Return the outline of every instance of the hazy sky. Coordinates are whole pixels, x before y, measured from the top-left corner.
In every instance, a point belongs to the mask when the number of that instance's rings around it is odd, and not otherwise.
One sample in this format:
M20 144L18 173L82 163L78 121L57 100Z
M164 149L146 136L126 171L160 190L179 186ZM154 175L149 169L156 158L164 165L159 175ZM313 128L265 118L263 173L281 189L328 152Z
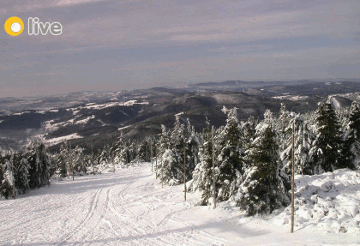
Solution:
M57 94L70 91L89 90L117 90L143 88L162 85L183 85L193 82L222 81L230 79L249 80L282 80L336 78L360 78L360 0L174 0L16 0L0 0L0 18L1 22L0 35L0 97L13 96ZM63 34L59 36L45 35L29 36L27 32L27 21L29 17L39 17L41 22L60 22L63 27ZM14 37L8 35L3 28L5 21L12 16L18 16L25 22L25 30L21 35Z

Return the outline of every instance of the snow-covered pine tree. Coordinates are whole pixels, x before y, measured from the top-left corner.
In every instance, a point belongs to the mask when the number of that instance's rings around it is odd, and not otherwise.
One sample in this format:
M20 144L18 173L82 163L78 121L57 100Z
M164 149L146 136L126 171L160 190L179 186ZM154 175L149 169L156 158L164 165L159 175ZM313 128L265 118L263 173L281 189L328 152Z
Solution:
M280 159L282 164L281 168L286 175L291 175L292 143L291 145L292 138L292 129L293 123L295 120L294 131L294 148L295 173L302 174L306 174L311 173L311 166L312 160L309 154L310 149L314 140L315 140L315 136L311 130L310 123L308 120L304 120L304 117L299 114L291 113L292 119L288 121L288 126L286 126L287 131L290 131L290 135L288 134L282 135L278 135L280 146Z
M304 120L304 117L300 117L296 122L295 127L294 139L295 151L294 150L295 157L294 159L295 163L295 173L307 175L312 173L311 169L313 161L312 157L310 154L310 150L314 142L316 137L314 132L312 129L314 128L308 120ZM291 152L291 147L287 150Z
M162 161L160 165L158 167L158 174L162 183L166 183L170 185L176 185L181 183L181 175L179 175L178 165L176 165L177 163L176 155L173 151L172 149L166 149L163 155L162 156Z
M180 123L179 115L176 118L173 130L170 133L169 141L170 145L163 155L162 157L162 161L160 169L161 174L160 175L162 182L169 183L170 185L174 185L178 184L183 183L183 179L184 171L183 165L185 156L184 155L184 149L186 146L186 141L184 137L185 132L184 125Z
M359 167L360 147L360 109L358 101L353 101L350 108L350 113L347 126L344 128L345 132L343 138L343 143L340 164L339 162L338 168L348 168L353 170Z
M29 173L29 184L30 188L37 188L50 183L50 174L51 162L49 157L47 153L47 150L45 146L42 142L31 142L27 149L26 158L30 166Z
M121 165L122 163L121 154L123 147L124 143L124 139L122 134L121 134L118 140L115 144L113 148L114 150L113 157L113 161L115 165Z
M81 176L86 174L86 168L84 160L83 148L76 146L74 150L73 151L74 158L73 159L74 170L76 175L80 175Z
M18 194L22 194L29 190L29 172L30 166L26 158L24 158L24 152L20 151L13 154L13 165L14 163L13 172L14 178L17 191Z
M0 156L1 157L0 164L0 196L4 197L7 199L10 193L11 189L11 187L7 180L5 178L6 167L5 165L6 161L4 157L2 156Z
M107 144L102 150L98 158L98 162L100 166L101 171L102 170L106 168L106 167L109 163L109 148L110 148Z
M340 128L337 118L337 116L329 101L325 103L320 103L317 112L317 132L316 145L314 146L315 150L313 172L312 174L317 174L325 172L330 172L337 168L339 164L339 159L341 152L341 146L342 142L340 136L339 128Z
M288 205L290 201L288 192L290 187L287 179L282 178L286 175L279 173L281 172L279 163L278 146L276 139L276 134L272 125L273 123L270 111L265 112L265 120L257 126L256 138L253 143L253 148L249 151L249 155L252 161L252 167L246 170L244 175L244 179L240 186L238 193L236 197L237 203L242 209L246 211L249 216L257 214L267 214L282 206Z
M13 191L13 186L15 185L13 173L13 166L12 159L10 156L10 158L5 160L5 164L3 166L3 179L1 183L0 190L0 194L7 199L9 198Z
M125 141L124 142L121 149L120 154L120 162L122 165L126 165L130 163L132 159L131 158L130 143Z
M195 168L195 167L199 161L199 152L200 140L193 126L192 127L188 118L187 122L186 147L185 145L186 151L186 180L191 180L193 176L193 172Z
M149 139L144 139L141 143L139 149L137 158L146 162L150 162L151 156L151 143Z
M162 131L159 140L157 144L157 154L160 159L161 159L161 157L170 146L170 142L169 137L170 133L167 130L165 126L166 125L161 125L161 129Z
M134 141L132 141L128 140L131 142L130 145L130 162L136 159L136 158L138 154L138 146L137 148L138 144Z
M55 163L56 161L56 167L59 177L62 178L66 177L68 172L67 167L67 161L66 161L68 157L69 151L67 144L68 143L64 141L61 145L59 151L59 152L56 156Z
M287 110L285 104L283 103L281 103L280 107L279 116L277 120L276 119L276 123L275 127L278 134L280 138L285 139L289 139L289 136L291 136L291 127L289 127L289 126L291 122L289 122L293 119L294 115ZM280 143L280 149L285 149L288 145L288 141L283 141L285 142Z
M209 124L207 126L203 131L203 144L200 146L199 153L200 162L197 164L193 173L193 181L190 187L192 191L200 190L202 192L201 201L201 205L208 205L209 201L213 194L213 189L212 191L213 183L213 167L212 156L213 148L212 135L211 130ZM218 167L216 170L219 171Z
M281 169L282 169L288 174L292 173L291 172L291 152L292 130L292 123L294 119L295 115L295 113L291 113L287 110L286 109L285 104L281 103L279 114L279 116L275 121L275 130L277 134L277 140L279 148L280 157L281 163Z
M217 159L218 162L219 174L217 181L217 187L219 187L217 194L217 199L221 201L227 200L236 192L237 188L237 180L240 179L244 171L243 168L243 157L242 159L243 150L241 144L240 135L240 128L237 117L237 108L228 109L224 106L222 110L227 116L226 125L222 129L218 136L220 147L220 152Z
M242 122L241 125L241 141L244 151L243 156L244 166L244 170L250 167L251 165L251 161L247 154L249 149L253 148L252 147L253 140L255 139L256 127L257 126L259 122L255 120L253 116L250 116L246 122Z
M255 137L256 129L258 122L253 116L250 116L246 122L242 123L241 128L242 138L241 136L244 147L245 150L250 148L253 141Z

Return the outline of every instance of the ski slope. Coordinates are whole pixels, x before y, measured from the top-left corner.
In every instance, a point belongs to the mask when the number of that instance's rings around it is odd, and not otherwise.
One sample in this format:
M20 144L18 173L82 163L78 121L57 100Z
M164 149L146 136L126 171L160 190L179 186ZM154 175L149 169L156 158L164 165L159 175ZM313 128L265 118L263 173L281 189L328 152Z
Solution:
M256 218L245 218L240 211L227 203L222 203L214 210L208 207L196 206L200 194L188 194L188 201L184 201L183 186L170 187L161 185L151 172L151 167L149 163L144 163L139 166L117 169L116 173L106 173L94 176L75 177L75 180L53 181L51 186L32 191L13 200L0 200L0 245L131 245L271 245L359 245L360 241L356 234L348 234L322 233L313 229L307 230L296 226L294 234L289 234L289 225L276 225L272 219Z

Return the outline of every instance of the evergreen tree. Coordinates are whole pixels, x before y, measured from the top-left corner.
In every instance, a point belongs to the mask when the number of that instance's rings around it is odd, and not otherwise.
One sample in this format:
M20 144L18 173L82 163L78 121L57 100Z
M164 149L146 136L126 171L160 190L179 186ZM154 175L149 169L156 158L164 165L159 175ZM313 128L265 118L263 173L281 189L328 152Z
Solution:
M115 148L114 153L114 159L113 157L114 164L119 165L119 164L123 164L122 159L122 153L124 145L124 140L122 135L121 135L118 140L114 147Z
M56 156L56 160L55 158L57 171L58 173L60 178L62 178L66 177L68 172L67 167L67 160L69 153L68 147L66 142L63 142L60 147L59 152Z
M13 161L11 157L7 159L5 159L5 163L3 165L2 174L3 176L2 181L0 187L0 194L7 199L9 198L13 191L13 187L15 184L15 182L13 172Z
M120 156L120 162L124 165L126 165L130 163L132 159L131 160L131 155L130 146L129 142L124 142L122 149L121 147Z
M336 113L332 107L330 101L326 103L319 103L319 107L317 113L317 119L318 133L315 146L316 150L314 158L314 165L312 174L317 174L325 172L331 172L339 166L339 158L341 151L341 147L342 143L340 137L339 126Z
M358 102L354 101L351 106L350 111L349 121L345 130L342 149L341 157L340 162L338 166L340 168L348 168L354 170L359 164L360 142L360 108Z
M81 147L77 146L76 147L73 151L73 160L74 170L76 175L81 175L81 176L86 174L86 167L84 161L84 157L83 150Z
M243 162L242 155L243 153L242 146L240 146L240 128L238 123L237 114L237 108L228 109L224 106L223 111L227 115L227 119L225 127L222 130L219 135L220 146L220 152L218 156L219 174L217 182L218 191L217 198L222 201L229 199L235 192L237 188L236 185L236 181L240 178L244 171L243 168Z
M200 162L197 164L193 173L193 181L191 185L190 189L194 191L198 190L202 191L201 202L202 205L209 205L209 200L212 196L213 188L213 182L214 174L212 158L213 152L212 134L209 126L203 130L203 138L204 144L200 147L199 152ZM216 176L218 176L218 168L216 169L217 173Z
M161 172L160 176L162 181L170 184L171 185L179 184L183 182L184 169L183 166L185 156L184 155L184 149L186 146L184 135L185 133L184 125L180 123L179 115L176 118L173 130L170 133L169 142L170 144L168 148L165 152L162 157L162 161L161 167L159 171Z
M101 152L98 158L99 165L103 168L102 169L108 165L109 163L109 147L110 146L106 145Z
M193 177L193 172L195 168L199 161L199 154L200 140L196 132L195 131L194 127L191 126L189 119L188 118L187 136L187 140L185 148L186 148L186 157L185 155L186 161L186 180L191 180Z
M45 146L42 142L32 142L27 149L27 154L26 159L30 166L29 173L29 184L30 188L37 188L50 183L50 169L52 165Z
M158 166L159 176L162 183L167 183L170 185L177 185L181 183L181 179L182 179L181 173L179 169L179 166L177 162L176 155L171 149L167 149L163 155L161 164Z
M288 192L289 188L288 179L284 179L285 175L281 173L279 166L278 146L276 140L276 135L271 124L266 123L266 118L264 123L259 125L257 129L257 137L254 141L253 146L249 154L252 161L252 167L246 170L244 175L245 179L241 184L237 196L237 202L241 209L245 210L249 216L257 214L267 214L282 206L285 206L289 204L289 196Z
M146 162L150 162L151 160L151 141L149 139L145 139L140 145L140 147L138 153L138 159L142 160Z
M24 155L21 151L18 152L13 154L13 172L15 183L17 189L17 193L22 194L29 190L29 172L30 166L27 160Z
M243 140L242 142L244 146L244 149L249 149L255 137L256 131L256 127L258 123L254 118L253 116L250 116L246 122L242 124L241 129L242 136L241 139Z

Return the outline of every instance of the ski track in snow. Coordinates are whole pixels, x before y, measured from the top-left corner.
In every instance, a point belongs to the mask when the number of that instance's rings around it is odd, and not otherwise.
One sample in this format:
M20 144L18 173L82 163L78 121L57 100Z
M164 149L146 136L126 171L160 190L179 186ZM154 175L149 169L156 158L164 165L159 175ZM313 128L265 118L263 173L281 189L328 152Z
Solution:
M50 188L46 187L32 191L28 194L21 196L17 200L0 201L0 209L7 217L1 219L0 245L52 245L56 246L71 245L217 245L223 245L227 240L216 237L199 229L187 222L175 217L175 215L192 207L181 199L181 194L174 194L174 190L167 186L162 190L155 186L155 182L147 167L131 167L127 169L120 169L115 173L110 173L94 176L76 177L75 180L55 181ZM175 204L170 211L168 207Z
M240 212L229 207L224 203L215 210L205 207L193 206L199 199L198 194L188 194L188 201L184 202L183 186L170 187L165 185L163 189L150 170L150 164L145 163L140 166L119 169L114 173L106 173L94 176L90 175L62 181L54 181L51 186L31 191L27 194L19 196L16 200L0 200L0 245L22 245L35 246L50 245L57 246L74 245L78 246L105 245L208 245L216 246L233 245L340 245L348 235L332 235L329 240L317 235L298 232L290 236L287 228L276 226L258 218L251 219L242 217ZM348 245L353 242L360 242L353 238Z

